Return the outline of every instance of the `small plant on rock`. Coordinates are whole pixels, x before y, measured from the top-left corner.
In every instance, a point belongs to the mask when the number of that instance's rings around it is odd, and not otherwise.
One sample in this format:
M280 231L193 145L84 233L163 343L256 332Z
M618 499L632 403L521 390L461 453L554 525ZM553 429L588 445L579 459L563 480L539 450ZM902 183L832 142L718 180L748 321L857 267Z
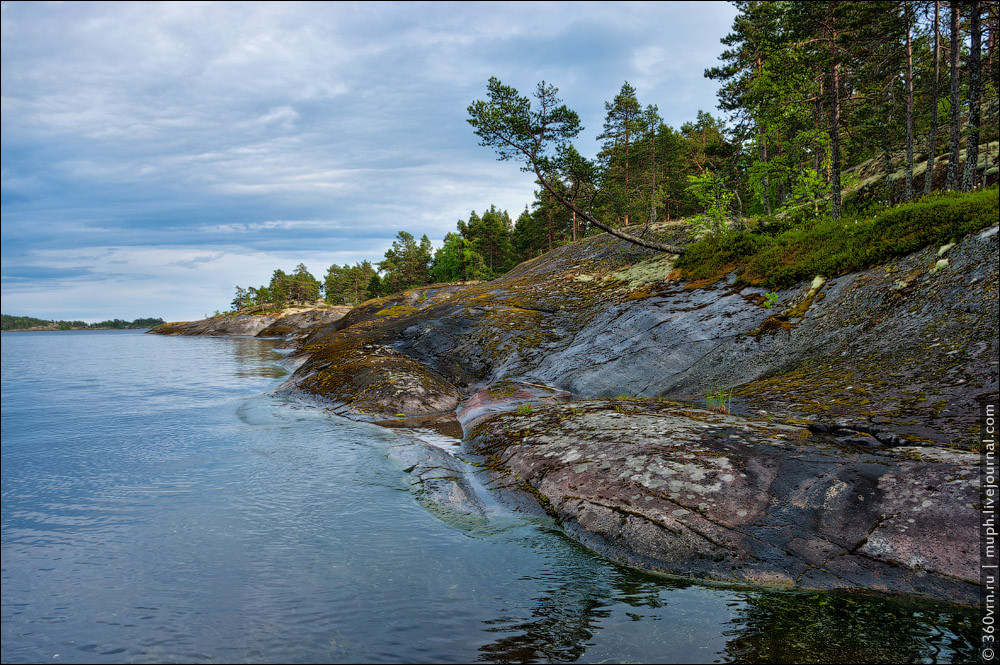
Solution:
M726 415L730 414L730 410L732 390L731 389L727 392L718 387L706 395L706 405L708 410Z
M525 403L518 407L517 412L522 415L530 415L533 411L533 405L529 403Z
M762 305L764 308L771 309L777 302L778 298L778 294L775 292L769 292L765 294L765 296Z

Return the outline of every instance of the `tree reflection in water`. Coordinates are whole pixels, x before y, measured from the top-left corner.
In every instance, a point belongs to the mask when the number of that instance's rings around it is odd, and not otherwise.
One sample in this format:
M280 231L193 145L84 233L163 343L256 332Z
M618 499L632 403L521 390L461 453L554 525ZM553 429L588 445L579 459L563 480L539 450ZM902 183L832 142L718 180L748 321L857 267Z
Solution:
M508 634L493 642L480 647L480 661L502 663L547 662L572 662L578 660L587 652L596 631L601 630L601 621L611 616L613 604L624 601L636 607L662 608L665 604L661 596L667 588L677 588L626 571L611 585L600 583L607 581L600 575L589 576L578 568L565 571L566 575L545 594L537 598L531 620L519 621L510 617L503 617L487 622L487 632ZM579 583L581 579L597 579L601 582Z
M974 609L945 608L915 601L834 594L775 592L746 593L747 605L739 610L726 633L729 637L723 656L723 661L748 663L801 662L831 663L950 662L974 662L978 657L974 646L977 613Z
M503 635L479 648L479 661L501 663L568 662L607 657L610 632L616 632L617 654L610 662L730 662L753 663L796 662L974 662L977 615L974 609L947 607L922 602L843 594L764 591L701 586L685 582L660 578L618 567L610 576L606 562L598 563L582 555L554 568L546 578L547 590L534 599L535 605L528 620L514 616L501 616L486 623L486 632Z
M282 340L270 339L261 339L242 337L221 339L231 351L235 360L236 374L242 378L253 378L258 377L279 378L289 373L288 369L277 364L283 355L273 350L282 344Z

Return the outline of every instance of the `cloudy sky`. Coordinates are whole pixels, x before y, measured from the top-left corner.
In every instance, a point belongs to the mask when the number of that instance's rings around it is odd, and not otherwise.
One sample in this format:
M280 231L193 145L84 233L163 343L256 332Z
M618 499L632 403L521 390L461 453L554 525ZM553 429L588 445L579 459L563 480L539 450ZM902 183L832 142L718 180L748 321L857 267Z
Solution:
M593 157L608 101L627 79L643 104L656 104L667 123L677 128L702 109L715 111L715 82L703 78L704 69L715 64L736 11L727 3L293 3L5 3L2 11L2 312L46 318L95 320L147 316L186 321L228 306L235 285L266 284L274 268L290 270L303 261L320 280L330 264L380 259L399 229L429 236L437 247L459 219L494 204L517 215L532 198L532 178L481 147L466 120L468 104L484 95L491 75L527 95L541 79L557 85L564 101L581 115L585 130L576 146Z

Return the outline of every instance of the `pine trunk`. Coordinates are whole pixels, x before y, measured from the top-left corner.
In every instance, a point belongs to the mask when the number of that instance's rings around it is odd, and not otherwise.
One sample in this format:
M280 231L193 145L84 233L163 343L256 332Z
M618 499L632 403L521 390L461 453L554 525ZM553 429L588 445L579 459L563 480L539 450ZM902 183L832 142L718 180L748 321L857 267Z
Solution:
M935 146L938 118L938 104L940 68L939 22L940 0L936 0L935 5L934 24L934 69L932 86L931 119L931 124L929 132L927 166L924 185L924 194L932 192L935 160Z
M837 32L834 27L831 37L831 148L832 155L831 174L831 215L834 220L839 219L841 211L841 179L840 175L841 165L840 136L839 132L840 116L839 83L839 66L836 49Z
M772 210L769 192L769 177L766 170L767 168L767 153L766 138L761 138L761 159L765 166L765 172L763 178L763 195L765 206L767 216L772 216Z
M960 19L958 3L953 1L951 5L950 28L950 75L951 79L950 92L950 141L949 162L947 172L946 189L955 190L958 184L960 150L960 119L961 113L959 95L960 71L959 67L960 35Z
M962 186L963 191L970 191L976 188L977 181L978 152L980 135L981 59L981 0L974 0L971 4L971 19L970 23L971 35L971 47L968 61L969 81L969 130L965 169Z
M906 24L906 50L907 54L906 85L907 96L906 105L906 161L905 184L905 201L911 201L914 195L913 178L913 64L911 32L910 4L907 0L904 4L904 12Z

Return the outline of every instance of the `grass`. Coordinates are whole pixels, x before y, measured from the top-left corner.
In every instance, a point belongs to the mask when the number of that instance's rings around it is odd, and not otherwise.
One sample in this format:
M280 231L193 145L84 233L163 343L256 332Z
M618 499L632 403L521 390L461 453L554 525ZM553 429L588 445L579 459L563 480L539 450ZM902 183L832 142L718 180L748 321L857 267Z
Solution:
M534 410L532 404L526 403L518 407L517 412L522 415L530 415Z
M706 407L711 411L726 415L730 415L730 409L732 390L731 388L728 392L718 387L706 395Z
M935 192L916 202L900 205L864 218L818 219L792 224L782 220L763 220L755 231L740 229L707 236L695 243L678 260L676 265L685 281L716 280L735 270L741 283L778 289L786 288L817 275L833 276L861 270L933 245L945 245L965 235L995 224L1000 215L997 186L969 193Z

